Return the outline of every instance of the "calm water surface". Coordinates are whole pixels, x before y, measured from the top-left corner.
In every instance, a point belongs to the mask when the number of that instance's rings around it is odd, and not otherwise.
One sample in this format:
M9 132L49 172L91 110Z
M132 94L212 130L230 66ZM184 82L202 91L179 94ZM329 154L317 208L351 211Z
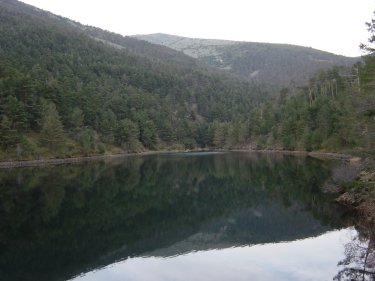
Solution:
M346 258L348 245L358 240L358 233L343 219L343 215L332 203L332 197L322 193L320 188L329 177L334 163L303 157L249 153L192 153L188 154L169 154L127 158L86 164L38 168L0 170L0 280L52 281L57 280L93 281L148 280L331 280L339 273L345 271L345 265L337 265Z

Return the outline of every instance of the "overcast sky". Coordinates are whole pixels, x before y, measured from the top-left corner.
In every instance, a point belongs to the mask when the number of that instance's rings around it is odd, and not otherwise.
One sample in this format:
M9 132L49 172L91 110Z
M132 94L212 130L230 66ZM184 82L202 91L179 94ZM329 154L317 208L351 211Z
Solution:
M209 0L108 0L104 1L86 0L22 0L24 2L83 23L126 35L157 33L158 32L197 38L226 39L232 40L258 42L286 43L311 47L348 56L358 56L362 54L358 47L360 42L366 42L368 37L365 22L372 18L375 7L375 0Z

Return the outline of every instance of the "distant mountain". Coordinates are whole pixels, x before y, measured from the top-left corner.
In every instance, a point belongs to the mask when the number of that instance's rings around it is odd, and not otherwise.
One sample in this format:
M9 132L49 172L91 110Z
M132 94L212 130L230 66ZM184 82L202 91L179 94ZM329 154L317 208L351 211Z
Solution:
M292 84L300 85L304 83L319 70L325 70L337 65L350 66L360 59L341 56L318 50L306 47L283 44L259 43L231 41L223 40L201 39L190 38L158 33L147 35L138 35L134 37L156 44L163 45L182 52L191 57L196 58L201 62L209 66L224 70L230 73L238 75L250 81L251 80L259 81L265 84L280 87L286 87Z

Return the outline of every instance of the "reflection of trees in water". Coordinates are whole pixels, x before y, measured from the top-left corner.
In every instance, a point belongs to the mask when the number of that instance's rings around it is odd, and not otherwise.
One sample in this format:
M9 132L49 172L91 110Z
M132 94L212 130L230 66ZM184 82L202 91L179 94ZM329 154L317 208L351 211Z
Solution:
M374 233L371 235L366 234L366 235L357 234L353 237L351 242L347 243L345 246L345 258L338 264L344 268L334 277L334 280L342 281L346 280L355 281L375 280L375 256ZM372 237L370 239L367 237Z
M62 280L81 273L128 257L168 247L206 228L226 225L226 235L214 245L265 243L270 241L289 240L315 235L320 231L341 224L341 215L332 208L330 199L319 191L319 186L329 177L329 168L326 163L313 159L270 154L227 153L195 157L191 154L165 155L156 155L144 157L131 157L115 161L95 162L83 165L66 165L54 167L18 169L0 172L0 280ZM243 218L236 224L227 225L227 218ZM261 211L263 219L253 215L254 210ZM214 244L207 242L207 248Z

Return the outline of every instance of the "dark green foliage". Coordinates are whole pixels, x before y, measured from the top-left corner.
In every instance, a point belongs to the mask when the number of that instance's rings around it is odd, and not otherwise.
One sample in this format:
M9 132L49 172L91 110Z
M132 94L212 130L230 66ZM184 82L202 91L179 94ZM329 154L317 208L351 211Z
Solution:
M359 146L368 148L374 146L374 104L373 100L374 64L373 56L367 57L364 64L345 70L336 67L316 74L304 87L284 88L279 95L267 93L259 86L202 67L190 58L167 48L151 44L132 38L127 38L94 28L85 28L81 25L36 9L17 1L0 2L0 119L1 123L0 142L1 148L10 159L23 140L28 139L30 150L27 155L54 156L59 149L68 155L129 151L175 147L182 149L191 149L199 147L224 148L266 148L314 150L337 150ZM230 47L243 49L241 44ZM348 75L357 79L347 79Z
M89 155L90 153L95 151L96 145L96 133L94 130L87 128L84 129L78 133L77 140L81 147L83 152L85 155Z
M365 52L364 61L364 65L360 65L357 69L360 75L360 98L358 102L359 110L363 118L362 121L363 122L362 129L364 142L371 152L375 149L375 80L375 11L374 13L374 17L370 21L366 23L369 34L368 42L360 44L360 48Z
M360 44L360 48L366 52L372 54L374 54L375 50L375 45L374 47L375 41L375 17L368 22L365 23L370 34L370 36L367 43L362 43ZM375 12L374 11L374 16L375 16Z
M8 116L10 116L8 118L12 128L18 131L21 131L25 129L27 125L26 124L27 119L24 107L22 103L18 101L18 99L14 96L8 96L4 99L4 103L2 107L2 111L3 115Z
M72 128L80 129L83 126L84 122L84 116L83 111L79 108L75 107L72 112L71 115L71 124Z
M342 225L342 214L330 206L332 199L318 189L328 178L330 174L328 163L314 159L250 153L225 153L200 156L172 155L157 155L145 157L132 157L113 161L88 163L84 165L65 165L54 167L0 170L0 264L2 280L52 281L69 280L83 272L105 266L119 260L156 253L163 253L162 249L170 249L179 241L184 241L195 234L209 231L216 239L189 243L188 247L174 247L180 254L210 248L220 249L224 247L295 240L317 235ZM254 210L261 211L262 217L254 216ZM226 234L222 234L226 225Z
M118 145L122 147L128 151L135 151L139 150L141 146L139 142L139 137L140 133L137 124L128 119L124 119L120 121L119 120L115 133L115 140L117 144Z
M1 120L0 127L0 144L2 148L6 150L9 146L11 146L15 145L18 141L20 137L16 130L12 128L12 124L11 122L6 115L3 115Z
M0 2L0 18L1 22L0 35L1 52L0 75L0 117L5 119L10 131L17 135L40 135L41 145L48 148L53 154L53 147L63 140L62 127L70 141L86 154L93 149L88 132L95 131L97 142L109 145L119 145L125 150L155 149L162 143L167 146L178 144L187 148L211 145L212 140L209 132L202 132L202 128L210 128L213 121L228 122L236 115L245 114L265 97L265 93L254 85L234 79L201 67L189 57L164 47L154 45L132 38L127 38L90 27L83 33L80 25L35 9L18 1ZM43 112L43 101L55 105L55 109ZM16 140L3 140L3 146L16 146ZM89 36L95 36L103 41L94 40ZM105 42L117 43L117 47ZM199 126L201 135L196 134Z
M373 128L374 120L368 117L363 109L365 100L368 108L369 96L373 96L373 92L365 91L360 87L364 78L362 74L353 75L358 72L359 67L361 74L367 66L367 62L364 66L357 66L352 69L340 69L335 68L324 72L320 72L311 79L308 86L299 88L292 93L282 90L279 96L274 98L263 106L255 116L255 120L259 121L257 126L252 126L252 136L260 147L279 148L290 150L322 150L335 151L357 147L370 149L375 137L369 128Z
M152 120L149 120L143 121L143 119L140 123L140 139L144 146L151 149L154 149L157 142L157 132L156 127Z
M50 102L44 105L42 122L41 137L41 143L51 149L59 149L62 145L64 141L65 137L63 126L63 124L61 123L59 114L54 103Z
M369 150L375 150L375 57L373 53L365 57L364 61L364 65L360 68L361 86L361 90L359 94L359 98L356 103L361 117L361 132L362 138Z

